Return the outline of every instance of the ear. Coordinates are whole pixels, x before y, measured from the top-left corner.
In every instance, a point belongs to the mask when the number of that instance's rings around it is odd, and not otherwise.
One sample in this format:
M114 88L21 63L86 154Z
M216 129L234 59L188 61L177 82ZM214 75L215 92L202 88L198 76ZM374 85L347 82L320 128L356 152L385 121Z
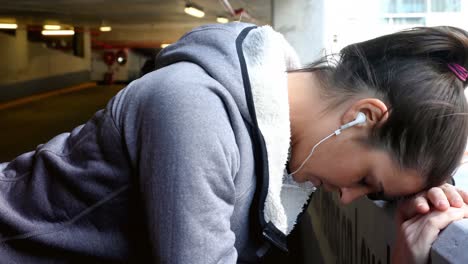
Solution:
M345 124L354 120L357 116L358 112L361 112L365 114L367 119L365 125L372 127L380 123L380 124L384 122L388 119L388 109L386 105L380 99L374 98L367 98L354 102L348 109L344 114L342 118L342 124Z

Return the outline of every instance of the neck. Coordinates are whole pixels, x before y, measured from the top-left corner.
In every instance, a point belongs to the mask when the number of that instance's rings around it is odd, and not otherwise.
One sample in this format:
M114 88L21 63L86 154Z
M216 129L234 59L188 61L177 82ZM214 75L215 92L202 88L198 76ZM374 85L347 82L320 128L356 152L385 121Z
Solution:
M291 141L293 146L304 140L308 136L311 129L319 127L320 125L311 126L312 123L320 122L322 113L326 106L324 100L321 99L319 82L313 72L300 72L296 73L288 73L288 93L290 109L291 135Z
M322 88L319 80L314 72L288 73L288 94L290 109L291 137L291 157L289 161L289 169L293 171L298 168L304 159L309 153L312 147L325 136L329 134L332 129L336 126L336 119L330 114L325 115L326 101L321 97L320 92Z

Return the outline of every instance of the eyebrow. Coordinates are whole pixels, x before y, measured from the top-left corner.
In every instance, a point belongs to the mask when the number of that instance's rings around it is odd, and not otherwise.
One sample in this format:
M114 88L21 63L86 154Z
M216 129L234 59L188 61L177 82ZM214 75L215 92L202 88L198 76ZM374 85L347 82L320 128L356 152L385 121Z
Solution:
M407 197L401 196L392 197L386 195L385 192L382 182L379 182L380 191L379 191L375 193L368 194L367 197L372 200L381 200L389 202L395 202L402 199L404 199Z
M403 197L397 196L389 196L385 194L385 190L381 181L379 183L380 190L379 193L378 193L381 199L387 201L391 202L396 201L402 199L403 199Z

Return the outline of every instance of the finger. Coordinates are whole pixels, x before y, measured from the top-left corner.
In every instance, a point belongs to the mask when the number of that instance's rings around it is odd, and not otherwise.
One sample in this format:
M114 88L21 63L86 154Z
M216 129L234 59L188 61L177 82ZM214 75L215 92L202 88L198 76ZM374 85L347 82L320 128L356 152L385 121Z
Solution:
M412 200L411 204L412 203L414 209L414 213L412 216L415 214L419 213L420 214L424 214L429 212L430 208L429 202L425 196L426 195L419 195L411 199Z
M456 189L457 191L460 195L465 203L468 204L468 192L464 190L457 188Z
M463 210L464 214L464 218L468 218L468 206L467 204L463 204L461 208L459 209Z
M398 205L398 212L397 217L399 217L399 221L401 221L397 223L402 223L418 214L424 214L428 212L429 212L430 208L429 203L426 198L424 193L420 193L413 197L400 201Z
M450 205L450 206L454 207L458 207L458 208L462 207L463 203L463 199L461 195L453 185L449 184L444 184L439 187L442 189L446 196Z
M449 207L449 203L446 196L444 192L441 188L437 187L433 187L427 192L427 196L432 205L438 210L443 211L447 210Z

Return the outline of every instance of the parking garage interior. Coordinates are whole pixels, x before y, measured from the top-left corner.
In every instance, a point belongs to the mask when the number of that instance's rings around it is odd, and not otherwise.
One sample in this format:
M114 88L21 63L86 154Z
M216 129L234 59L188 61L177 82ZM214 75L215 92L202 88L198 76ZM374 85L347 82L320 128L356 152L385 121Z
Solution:
M410 27L446 24L468 29L468 0L362 0L356 1L330 0L254 0L186 0L70 0L64 1L42 0L0 1L0 163L15 159L20 154L32 151L58 134L68 132L85 122L106 105L111 98L133 81L154 69L154 61L160 51L175 42L187 32L201 25L241 21L261 26L270 25L286 37L306 65L323 55L335 53L348 44ZM279 253L270 257L270 263L389 263L389 254L394 240L393 211L387 204L362 199L348 207L339 206L337 197L321 191L311 202L303 221L289 239L291 250L288 254ZM449 226L451 231L436 242L432 252L433 263L467 263L466 253L459 249L467 246L468 221ZM455 180L468 189L467 167L461 166ZM457 250L447 246L454 241L459 245ZM326 208L322 214L315 210Z

